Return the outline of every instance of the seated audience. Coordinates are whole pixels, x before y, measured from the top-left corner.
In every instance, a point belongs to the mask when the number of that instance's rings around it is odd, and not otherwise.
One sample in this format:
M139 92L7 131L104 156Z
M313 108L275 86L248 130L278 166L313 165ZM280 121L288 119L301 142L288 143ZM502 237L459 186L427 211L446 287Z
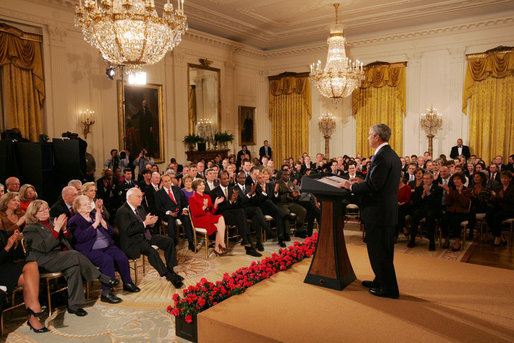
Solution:
M455 188L449 188L449 186L443 186L448 193L445 200L446 204L446 209L445 220L448 224L442 227L444 228L448 227L448 231L443 231L443 236L445 237L445 241L443 248L449 248L449 239L454 237L455 241L451 251L459 251L461 248L460 233L461 235L461 227L460 223L468 218L471 194L471 190L464 186L465 178L464 174L459 172L452 176Z
M491 198L491 192L490 188L486 186L486 178L485 174L479 172L472 174L472 180L470 188L471 188L471 204L468 218L470 231L469 234L469 240L472 241L473 239L473 235L476 224L476 214L481 213L487 213L489 205Z
M97 190L96 185L94 182L88 182L83 185L82 192L82 194L87 196L94 212L97 207L102 207L102 215L104 219L109 220L110 219L110 215L103 203L103 199L100 199L96 197Z
M148 229L157 222L158 217L147 213L141 205L144 196L139 188L131 188L127 193L127 197L126 201L118 210L116 214L116 223L119 230L121 250L131 259L137 259L142 254L146 255L150 264L156 269L160 276L164 276L167 280L171 282L175 288L181 288L183 284L183 278L174 271L173 267L177 265L176 253L174 239L170 237L154 234ZM166 267L160 257L158 252L151 246L155 245L164 251Z
M398 196L398 221L396 233L397 238L400 231L406 236L408 235L408 231L406 223L406 217L410 212L410 202L412 193L410 187L404 183L404 176L402 175L400 179L399 185Z
M54 220L51 220L48 205L44 200L35 200L29 206L26 213L27 223L23 233L27 250L27 261L33 261L37 262L38 266L49 272L62 272L68 286L68 312L81 316L87 315L87 312L79 305L85 302L82 278L89 282L99 279L101 283L109 287L114 287L120 282L101 273L86 257L77 251L73 250L69 240L72 237L66 227L66 215L62 214Z
M404 183L408 184L409 182L417 180L416 179L415 174L417 167L418 166L414 163L413 163L408 164L406 175L405 173L404 178Z
M177 238L177 228L176 219L180 219L184 227L189 243L189 250L194 251L195 249L193 239L193 235L188 210L188 203L184 194L179 187L172 185L171 176L166 174L161 177L163 187L155 193L155 205L161 219L168 223L167 230L168 237Z
M218 210L218 205L223 202L224 198L222 197L217 197L213 204L210 197L204 193L205 187L205 181L202 179L193 180L192 186L194 193L189 199L189 204L193 223L195 227L206 229L209 236L215 234L214 251L217 256L225 254L227 248L224 241L225 235L225 223L224 216L215 214ZM222 172L223 175L227 176L227 174Z
M33 200L37 199L38 195L36 190L35 187L29 184L25 184L20 187L19 195L20 199L20 210L25 212L28 206Z
M194 178L190 175L184 175L184 177L182 179L183 183L182 181L183 188L181 189L184 194L186 198L187 203L189 204L189 200L190 198L194 193L194 191L192 187L193 179Z
M131 188L136 187L136 183L134 179L133 181L133 177L132 170L129 168L125 168L123 171L123 181L117 184L115 191L116 203L118 207L125 201L127 191Z
M77 197L78 193L75 187L67 186L63 188L61 194L61 198L57 202L53 204L50 210L50 215L52 218L56 218L60 216L60 215L64 213L68 219L72 217L75 213L73 207L73 200ZM90 182L92 183L95 188L94 183Z
M26 218L24 214L26 213L20 210L20 201L18 192L9 192L0 197L0 230L4 230L10 232L17 230L22 231L24 227Z
M507 241L502 234L502 221L509 218L514 218L514 184L512 180L512 173L509 171L505 171L501 173L501 185L496 187L492 193L492 204L486 216L487 222L494 236L493 246L506 245Z
M20 186L20 180L16 177L10 177L5 180L5 185L7 189L7 192L19 192Z
M81 181L77 179L73 179L68 182L68 186L74 187L77 191L79 196L80 195L82 194L82 187L83 185Z
M423 177L423 185L416 188L412 196L413 209L412 224L410 231L410 240L407 246L411 248L415 246L415 239L420 221L424 218L426 219L425 226L428 233L429 245L429 250L435 250L435 242L434 231L437 218L440 218L441 210L442 189L433 182L432 174L426 173Z
M6 231L0 229L0 285L6 286L8 295L17 287L23 287L23 297L28 316L27 326L36 333L41 333L50 331L37 319L44 315L39 300L39 283L40 283L38 266L36 262L15 262L15 260L24 259L23 254L16 254L20 250L15 248L20 245L21 235L19 231L15 230L10 234Z
M129 264L127 257L119 248L115 246L113 238L114 230L105 220L101 215L102 211L102 207L97 207L93 213L88 196L80 195L73 202L73 207L76 214L67 222L67 227L75 239L75 249L84 255L95 265L99 267L100 272L112 278L115 278L115 265L121 276L123 283L123 289L132 292L139 292L139 288L135 286L131 278ZM118 303L123 300L113 294L110 287L102 284L102 290L101 301L111 303Z
M412 191L413 191L418 187L422 186L423 182L423 177L424 173L422 169L418 167L415 171L414 176L415 176L415 180L409 182L408 184Z
M296 213L296 227L295 236L302 238L306 238L306 234L304 228L304 223L307 212L305 208L298 204L299 192L296 190L292 181L290 181L290 174L288 170L283 170L281 175L281 179L277 182L279 185L278 191L280 199L278 202L278 206L282 208L287 214L292 213ZM289 241L289 236L286 229L286 235L285 240ZM292 220L290 216L288 220Z

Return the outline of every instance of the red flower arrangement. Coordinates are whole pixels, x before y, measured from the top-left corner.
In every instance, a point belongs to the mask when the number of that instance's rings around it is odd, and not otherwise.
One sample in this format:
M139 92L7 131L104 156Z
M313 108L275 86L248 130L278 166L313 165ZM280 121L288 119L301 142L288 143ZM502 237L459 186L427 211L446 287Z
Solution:
M242 267L230 275L225 273L222 280L214 283L210 282L203 278L194 286L190 286L184 290L182 298L177 292L173 296L174 306L167 306L167 312L175 316L184 316L186 323L191 323L194 317L199 313L234 295L242 294L249 287L261 281L270 277L276 273L291 268L292 265L303 260L304 258L312 256L315 250L318 234L314 233L311 237L306 238L305 243L296 242L287 248L279 250L279 253L273 253L271 257L268 257L258 262L253 261L249 267Z

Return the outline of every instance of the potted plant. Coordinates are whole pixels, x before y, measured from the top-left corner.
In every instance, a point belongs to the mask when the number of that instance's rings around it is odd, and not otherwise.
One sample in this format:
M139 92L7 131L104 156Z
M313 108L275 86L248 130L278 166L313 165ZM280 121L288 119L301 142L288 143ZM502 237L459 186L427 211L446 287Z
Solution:
M188 151L193 151L195 147L196 143L198 143L200 140L202 138L197 135L193 134L189 134L184 137L183 142L187 147Z
M223 132L217 133L215 135L215 140L221 147L226 148L228 143L233 141L234 138L233 134L228 133L228 131Z

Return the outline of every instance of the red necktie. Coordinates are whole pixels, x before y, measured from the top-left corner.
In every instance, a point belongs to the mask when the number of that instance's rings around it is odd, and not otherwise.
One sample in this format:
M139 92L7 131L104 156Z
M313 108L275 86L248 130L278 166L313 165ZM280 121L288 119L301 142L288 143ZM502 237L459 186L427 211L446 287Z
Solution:
M177 204L177 203L171 191L171 189L168 189L168 194L169 196L175 204L176 206Z
M74 215L74 211L72 207L70 207L70 217L73 217Z

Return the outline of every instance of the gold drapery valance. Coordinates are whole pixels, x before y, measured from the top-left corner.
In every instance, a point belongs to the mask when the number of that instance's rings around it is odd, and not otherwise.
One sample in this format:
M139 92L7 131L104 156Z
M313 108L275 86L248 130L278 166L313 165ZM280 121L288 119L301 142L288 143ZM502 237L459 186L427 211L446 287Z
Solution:
M7 128L19 128L23 136L33 141L37 141L39 135L42 131L41 107L45 98L45 89L41 49L41 41L40 36L24 32L6 24L0 23L0 63L3 73L3 86L5 90L5 107Z
M514 59L512 47L499 47L483 53L468 55L468 60L462 106L463 112L469 114L469 132L471 153L475 154L488 163L494 157L498 155L507 156L514 150L514 135L513 131L514 123L513 109L514 105Z
M468 63L466 71L464 90L463 94L462 111L467 114L468 104L468 100L473 96L473 87L476 82L482 81L490 77L501 78L514 75L514 60L513 49L509 47L499 47L484 53L467 55Z
M309 149L309 121L311 118L311 103L310 86L308 77L308 73L284 73L276 76L269 77L269 118L272 123L272 139L274 155L274 160L281 161L285 158L292 156L295 158Z
M372 154L372 150L369 146L367 139L370 126L380 123L388 124L392 131L392 135L389 143L400 156L402 152L403 118L406 112L406 76L405 74L406 62L389 63L385 62L375 62L365 66L365 79L360 87L353 92L352 99L352 114L356 117L357 131L356 135L357 145L357 153L361 153L364 157Z

